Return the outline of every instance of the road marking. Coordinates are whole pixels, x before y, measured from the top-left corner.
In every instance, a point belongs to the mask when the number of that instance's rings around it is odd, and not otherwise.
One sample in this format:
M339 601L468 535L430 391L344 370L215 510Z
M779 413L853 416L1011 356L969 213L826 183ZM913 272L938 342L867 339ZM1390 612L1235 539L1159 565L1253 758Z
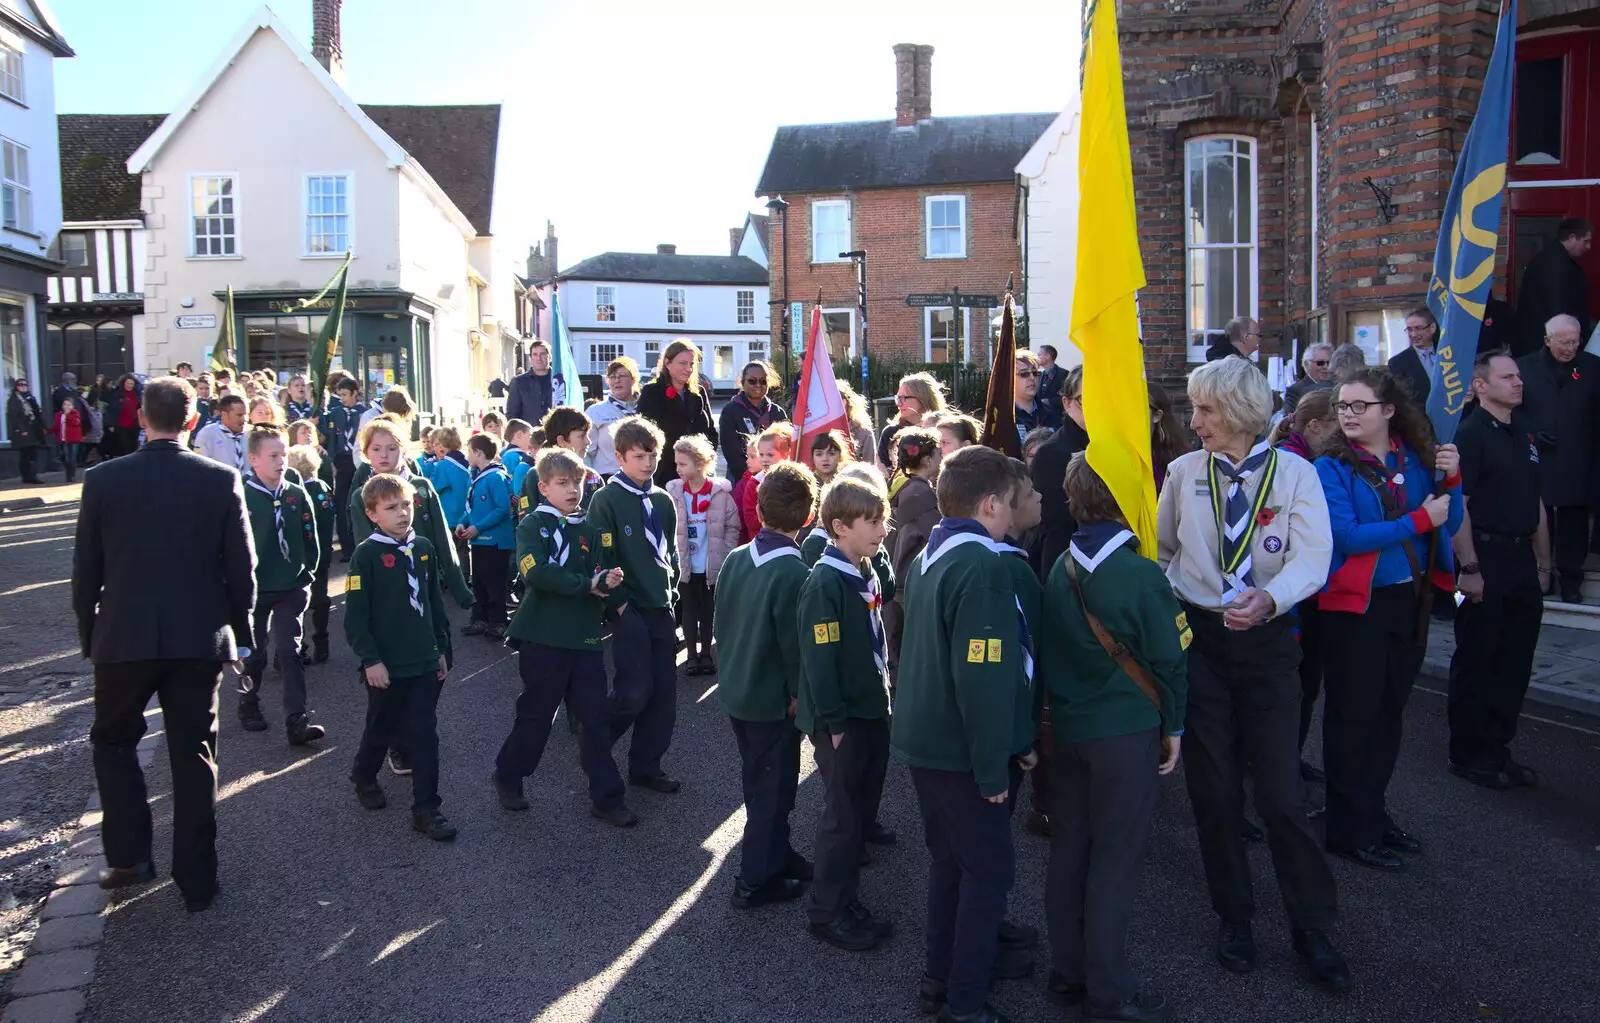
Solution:
M368 965L374 965L391 955L396 953L410 943L418 939L440 924L442 920L435 920L434 922L422 927L399 934L386 945Z
M459 683L463 683L480 674L493 668L515 656L515 653L508 653L508 654L489 664L463 677L453 680Z
M1539 723L1547 724L1594 736L1600 736L1600 730L1595 730L1552 719L1542 717L1524 712L1519 716ZM1445 697L1449 695L1445 692L1431 689L1421 686L1414 686L1417 690L1438 696Z
M52 586L69 584L69 578L23 585L4 591L0 591L0 597L7 597L21 594L27 592Z

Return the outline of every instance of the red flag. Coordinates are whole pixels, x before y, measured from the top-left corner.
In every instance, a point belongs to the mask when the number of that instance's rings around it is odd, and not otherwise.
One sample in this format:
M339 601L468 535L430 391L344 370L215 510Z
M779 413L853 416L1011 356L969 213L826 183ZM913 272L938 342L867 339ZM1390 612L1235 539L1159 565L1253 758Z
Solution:
M847 417L842 397L839 392L830 357L825 343L819 345L821 334L821 309L817 306L812 312L809 334L796 396L792 419L796 427L793 458L811 466L811 444L816 437L831 430L847 431Z

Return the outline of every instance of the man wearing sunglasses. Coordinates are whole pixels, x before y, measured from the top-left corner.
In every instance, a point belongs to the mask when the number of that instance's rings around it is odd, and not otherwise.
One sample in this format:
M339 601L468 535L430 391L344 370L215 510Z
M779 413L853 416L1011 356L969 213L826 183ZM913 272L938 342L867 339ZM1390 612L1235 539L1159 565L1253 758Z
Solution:
M1319 342L1308 347L1302 358L1304 375L1289 386L1285 392L1283 410L1285 416L1292 416L1300 399L1312 391L1333 386L1330 366L1333 349L1330 344Z
M1041 372L1040 361L1034 353L1025 348L1016 352L1014 361L1015 381L1015 418L1020 441L1033 429L1043 427L1054 431L1061 427L1061 416L1058 411L1038 399Z

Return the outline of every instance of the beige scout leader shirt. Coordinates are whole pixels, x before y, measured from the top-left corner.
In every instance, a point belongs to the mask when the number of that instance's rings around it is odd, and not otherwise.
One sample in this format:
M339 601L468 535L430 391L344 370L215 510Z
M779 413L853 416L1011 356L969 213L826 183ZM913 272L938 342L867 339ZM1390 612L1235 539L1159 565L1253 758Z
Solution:
M1270 523L1256 525L1250 548L1253 584L1273 596L1276 617L1323 588L1328 577L1332 545L1330 520L1324 493L1314 467L1298 455L1279 449L1275 476L1264 508L1271 511ZM1208 466L1211 453L1201 450L1182 455L1169 465L1158 507L1158 560L1179 599L1200 608L1222 611L1226 606L1222 597L1230 588L1221 569L1218 525L1210 493ZM1244 485L1253 505L1263 475L1257 471Z

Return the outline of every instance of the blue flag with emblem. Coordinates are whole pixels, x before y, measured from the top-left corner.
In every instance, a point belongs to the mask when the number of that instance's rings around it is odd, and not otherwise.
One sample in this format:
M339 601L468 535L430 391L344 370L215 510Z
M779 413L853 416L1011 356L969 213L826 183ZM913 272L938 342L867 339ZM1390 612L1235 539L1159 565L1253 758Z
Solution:
M560 314L557 289L551 295L551 336L552 358L551 370L553 406L570 405L582 408L582 387L569 333Z
M1426 411L1440 444L1452 442L1470 386L1471 373L1493 277L1509 150L1517 13L1516 0L1509 0L1502 9L1495 45L1482 88L1478 109L1463 146L1443 213L1427 302L1439 325L1437 351Z

